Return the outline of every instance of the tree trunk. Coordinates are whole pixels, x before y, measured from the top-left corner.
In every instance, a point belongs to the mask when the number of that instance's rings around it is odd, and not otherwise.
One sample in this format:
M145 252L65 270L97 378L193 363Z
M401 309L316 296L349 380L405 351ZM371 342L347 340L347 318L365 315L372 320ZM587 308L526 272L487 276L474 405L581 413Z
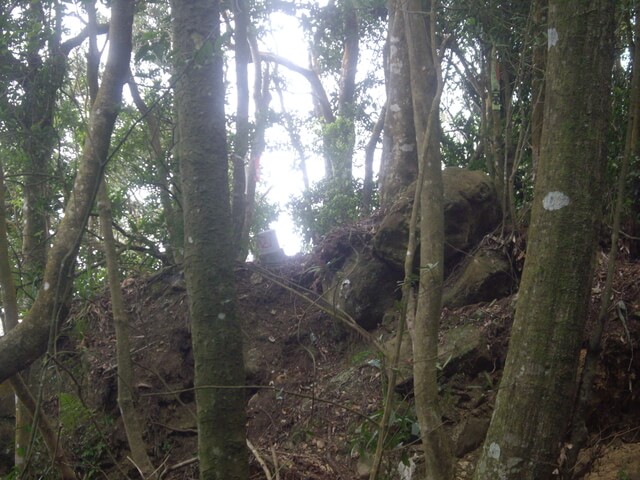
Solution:
M386 106L383 106L375 125L370 138L365 147L365 170L363 182L362 202L363 214L367 215L371 213L373 209L373 191L375 185L373 171L373 167L375 152L380 139L381 134L383 130L386 114Z
M246 162L248 157L250 141L249 114L249 98L248 65L252 58L248 38L249 21L248 2L244 0L235 0L233 4L234 23L236 86L237 95L236 108L236 130L233 143L234 147L232 156L233 174L232 207L232 217L234 228L234 243L239 249L238 260L243 261L247 258L248 237L246 244L243 237L248 203L247 193ZM254 66L256 70L261 69L261 63L258 56L258 62L254 57Z
M248 254L251 229L253 225L256 207L256 192L259 174L259 163L266 147L266 141L265 137L268 120L268 110L271 97L269 90L271 79L268 66L263 73L261 57L258 49L257 40L254 35L248 35L250 50L254 65L254 83L253 92L255 111L255 130L251 143L247 171L244 213L242 233L239 244L241 261L245 260Z
M640 22L636 21L634 28L634 46L632 70L632 77L629 96L629 111L624 153L620 167L613 218L610 249L608 257L607 273L604 287L601 296L601 303L597 321L590 333L588 346L580 379L571 426L571 432L570 443L574 446L568 451L565 471L570 472L575 466L580 452L588 441L587 414L592 398L593 386L602 352L602 336L609 317L612 298L613 283L616 275L616 263L619 246L618 242L621 225L621 219L625 201L625 189L629 167L632 159L637 157L640 147L639 143L640 135Z
M549 479L557 465L562 440L567 428L574 395L579 352L589 300L594 258L600 223L601 200L606 155L604 151L609 114L609 91L613 52L613 22L614 2L610 0L549 0L548 56L541 156L538 171L527 254L507 359L490 427L474 479Z
M387 104L383 135L383 152L380 173L380 203L383 208L392 205L398 194L408 187L418 177L418 168L416 135L413 118L412 101L406 38L404 32L404 17L402 11L403 3L399 0L389 0L389 32L388 36L389 52L386 64Z
M57 94L63 84L66 58L60 51L60 31L52 31L40 2L31 2L23 13L28 26L34 32L27 44L25 77L20 81L24 90L18 110L21 131L18 136L25 159L23 196L22 261L20 266L22 289L27 294L19 296L19 304L22 309L29 308L40 284L46 263L49 223L49 209L52 202L49 177L51 158L57 136L53 123ZM29 449L31 416L19 401L16 405L16 420L15 455L17 467L24 463L24 453ZM28 382L30 370L26 369L21 373Z
M543 37L546 25L547 7L547 0L535 0L532 7L533 23L532 70L531 88L532 93L531 134L532 177L535 181L537 166L540 158L541 138L544 110L544 79L546 56L546 47Z
M201 479L247 480L248 476L248 457L245 440L245 412L244 369L242 351L242 334L235 312L234 253L229 195L229 184L224 107L223 60L218 44L220 36L219 3L213 0L173 0L171 4L176 68L179 73L175 96L178 115L178 149L181 171L185 233L185 277L189 300L195 368L194 382L196 393L198 424L198 451Z
M0 339L0 382L29 366L33 361L46 352L51 332L55 332L62 303L73 282L72 270L77 252L107 158L111 135L120 106L122 87L126 80L131 52L131 29L133 20L134 2L130 0L113 0L112 5L112 16L109 36L110 40L109 57L105 66L104 79L91 113L88 137L84 147L71 197L65 209L65 214L58 228L54 243L48 255L42 285L32 307L18 326Z
M443 428L439 405L437 374L438 338L441 309L444 264L444 219L442 166L440 150L439 121L439 110L443 84L435 37L437 0L428 1L429 15L427 19L422 13L425 9L421 0L409 0L404 11L404 19L410 69L411 87L419 166L423 180L420 197L420 279L414 320L413 345L413 372L416 408L425 456L425 477L434 480L449 480L454 475L450 440Z
M24 466L25 455L29 444L31 420L38 414L37 424L52 459L53 464L64 480L75 480L76 476L71 467L66 453L59 443L59 439L43 412L37 409L36 404L28 387L19 372L8 380L15 393L16 401L16 429L24 429L24 440L22 444L17 432L15 446L16 467L21 470ZM3 312L2 321L3 332L7 333L18 325L19 318L17 296L10 262L8 238L5 210L5 189L3 167L0 161L0 287ZM20 453L16 452L19 448L24 450ZM20 415L21 422L17 422Z
M131 454L131 459L145 480L157 478L153 465L147 453L139 418L136 412L134 402L134 382L133 365L130 353L129 330L129 322L120 285L121 284L115 240L112 228L112 219L111 206L104 178L100 186L97 198L101 230L103 240L114 324L116 336L117 370L117 401L121 414Z

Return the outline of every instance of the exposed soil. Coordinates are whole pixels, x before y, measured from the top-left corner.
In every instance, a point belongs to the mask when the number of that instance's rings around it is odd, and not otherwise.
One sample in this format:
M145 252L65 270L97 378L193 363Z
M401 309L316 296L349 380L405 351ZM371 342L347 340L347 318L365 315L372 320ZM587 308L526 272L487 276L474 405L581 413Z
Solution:
M251 479L267 478L264 469L280 480L368 478L368 453L375 449L376 434L370 419L377 420L381 409L385 375L380 355L368 340L353 332L314 304L312 293L301 294L301 288L316 288L315 261L310 257L294 257L266 272L253 263L238 268L237 309L243 327L248 375L247 402L249 440L255 450L251 457ZM167 479L196 479L197 463L178 464L194 458L196 447L191 347L185 287L181 273L174 268L146 278L128 279L122 284L130 314L133 356L135 361L140 412L145 423L145 437L156 465L160 465ZM614 288L614 304L605 333L603 354L589 415L590 445L582 456L578 479L640 479L640 405L637 382L640 334L640 264L620 260ZM457 478L470 478L486 428L506 351L515 302L514 296L486 304L479 304L443 312L443 331L471 324L479 326L487 339L487 349L453 365L444 365L441 381L445 418L458 454ZM88 460L82 440L89 426L77 426L69 448L86 462L86 472L101 470L114 478L135 477L135 468L126 459L126 441L116 406L115 338L106 294L74 309L74 323L59 344L60 351L72 351L61 364L77 378L76 387L61 373L62 381L98 412L98 425L110 420L116 424L105 427L104 451ZM386 478L412 478L405 473L420 458L412 410L411 381L399 385L391 440L385 462ZM594 284L590 323L598 310L605 269L602 261ZM392 320L370 333L382 344L393 337L396 325ZM47 404L50 411L59 406L54 399Z

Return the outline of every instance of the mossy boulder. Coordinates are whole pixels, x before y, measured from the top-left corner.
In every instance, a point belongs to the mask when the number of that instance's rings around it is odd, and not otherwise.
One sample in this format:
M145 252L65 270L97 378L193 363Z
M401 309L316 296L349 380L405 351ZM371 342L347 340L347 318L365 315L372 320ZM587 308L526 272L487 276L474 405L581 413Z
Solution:
M502 217L500 204L492 183L487 175L478 171L471 171L460 168L446 168L443 172L445 232L445 261L449 267L463 255L471 251L481 240L484 236L498 226ZM403 270L409 229L409 224L415 188L415 183L401 194L386 214L373 239L374 254L398 270Z
M517 279L513 271L511 263L508 257L501 249L493 248L481 248L472 255L468 257L456 267L456 271L447 279L443 296L443 305L449 308L456 308L476 303L490 301L508 296L516 289Z

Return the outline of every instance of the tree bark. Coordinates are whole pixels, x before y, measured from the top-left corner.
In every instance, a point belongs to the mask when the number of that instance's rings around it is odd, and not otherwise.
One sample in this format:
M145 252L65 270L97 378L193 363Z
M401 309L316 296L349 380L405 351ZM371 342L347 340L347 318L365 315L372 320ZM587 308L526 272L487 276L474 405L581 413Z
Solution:
M409 65L403 13L401 7L404 3L400 0L389 0L389 32L388 36L389 50L388 59L386 63L387 89L387 104L383 135L383 152L380 171L380 198L381 208L389 207L396 199L398 194L407 188L418 177L418 166L416 136L413 118Z
M113 0L112 5L109 57L105 68L104 79L91 113L89 132L82 154L72 194L65 209L65 214L59 226L54 243L48 255L42 284L33 305L20 324L0 339L0 383L28 366L46 351L49 341L55 333L62 303L73 282L72 269L85 225L91 209L108 155L111 134L120 106L122 87L126 80L131 52L131 33L134 5L134 0Z
M551 478L553 470L557 468L561 442L566 431L574 396L579 352L589 300L595 250L599 231L603 180L606 161L605 146L609 112L609 92L613 53L613 22L614 2L610 0L549 0L548 52L542 145L535 192L527 254L507 359L491 423L474 479L532 479Z
M426 478L437 480L449 480L453 475L452 451L449 439L444 431L439 404L437 374L438 336L441 310L444 264L444 217L442 167L440 148L439 123L440 101L443 85L435 37L437 0L428 1L428 18L423 14L425 4L420 0L408 0L404 12L404 19L410 71L413 114L418 150L418 163L423 179L420 197L420 272L413 333L413 371L416 411L420 427L425 460Z
M245 439L245 414L244 369L242 351L242 335L235 311L234 253L229 195L229 184L224 107L223 60L218 45L220 35L219 4L216 0L172 0L171 5L176 68L180 74L175 90L178 119L178 149L181 171L185 234L185 277L189 300L195 368L194 382L196 393L198 424L198 449L201 479L244 480L248 479L248 458Z
M582 370L572 418L570 442L572 446L567 455L567 459L564 470L569 473L575 466L580 452L586 444L588 439L587 420L588 409L592 399L593 386L602 352L602 338L606 324L609 318L612 299L613 284L616 274L616 262L619 247L618 243L625 200L625 189L629 167L632 159L637 157L640 149L639 141L640 137L640 22L636 21L633 34L634 44L632 75L629 97L629 112L624 152L620 167L613 218L611 237L611 244L608 257L607 273L604 287L601 296L601 303L596 323L590 334L588 346Z

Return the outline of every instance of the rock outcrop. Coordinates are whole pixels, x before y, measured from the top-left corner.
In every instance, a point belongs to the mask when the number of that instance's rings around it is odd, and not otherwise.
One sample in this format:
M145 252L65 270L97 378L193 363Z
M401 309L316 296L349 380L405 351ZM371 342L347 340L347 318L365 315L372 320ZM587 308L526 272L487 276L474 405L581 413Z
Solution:
M401 194L381 222L373 230L373 236L369 233L355 237L352 229L345 232L341 241L337 231L331 233L326 242L331 248L321 248L321 252L328 250L334 253L333 258L340 258L340 266L333 270L325 272L323 278L324 299L349 314L362 328L373 329L381 322L385 314L391 312L400 292L399 283L403 278L410 218L415 186ZM491 181L485 173L457 168L448 168L443 172L445 225L445 250L446 274L453 271L460 261L468 258L486 234L495 229L501 221L501 213L497 197ZM457 269L455 279L445 293L448 304L457 306L489 300L510 294L514 288L509 261L497 251L484 250Z

